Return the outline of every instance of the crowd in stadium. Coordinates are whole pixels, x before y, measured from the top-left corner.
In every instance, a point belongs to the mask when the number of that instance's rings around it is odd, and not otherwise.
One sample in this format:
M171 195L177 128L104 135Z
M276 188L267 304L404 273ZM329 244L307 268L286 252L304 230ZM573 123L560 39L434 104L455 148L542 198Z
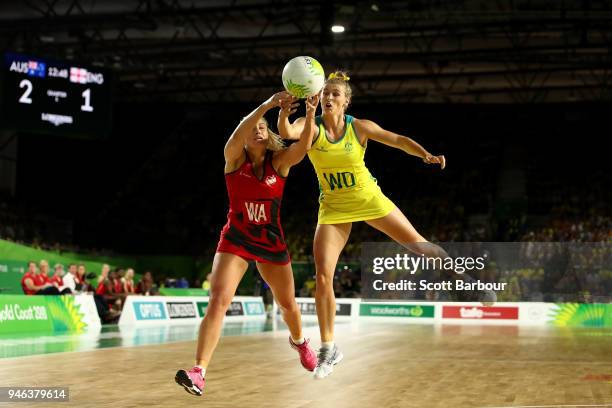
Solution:
M93 294L98 313L103 322L116 322L120 315L126 297L132 295L141 295L146 296L159 294L158 288L154 282L152 272L146 271L136 285L134 281L134 268L119 268L111 269L109 265L104 264L99 275L92 272L88 273L84 264L69 264L67 272L62 264L55 264L53 275L49 274L49 262L43 259L38 262L32 261L28 262L27 269L23 275L21 281L22 288L25 295L60 295Z
M517 270L497 270L487 277L491 280L509 283L507 291L501 295L501 300L542 300L561 301L598 299L612 292L612 271L601 271L597 266L568 269L568 273L561 276L548 272L541 258L539 263L531 263L529 268L521 268ZM62 265L55 265L52 277L48 272L49 267L42 260L38 267L40 275L57 284L38 288L43 293L50 294L64 291L77 292L81 290L93 291L106 298L109 309L119 312L122 299L129 293L155 293L157 286L194 287L187 280L167 278L155 285L150 272L145 273L138 285L130 284L133 274L133 269L119 269L101 273L100 277L94 276L89 279L98 279L95 288L90 286L84 265L70 265L68 272L64 274ZM591 242L612 243L612 218L594 214L590 217L580 218L561 217L552 219L545 226L529 226L524 218L512 224L513 232L523 242ZM381 235L371 228L356 226L354 233L343 254L339 265L353 262L353 267L339 266L334 283L336 294L340 297L360 297L361 272L357 263L361 255L361 242L381 240ZM495 241L493 229L480 225L470 228L460 223L441 224L445 226L437 230L425 229L426 236L437 241L461 241L469 238L481 241ZM297 232L300 226L288 221L285 226L292 257L296 261L312 262L310 247L312 236ZM314 292L314 276L310 276L299 283L296 293L300 296L312 296ZM10 239L14 237L5 234L7 224L3 224L2 239ZM599 258L595 256L583 257L594 262L602 257L601 253ZM37 265L30 263L28 271Z
M424 190L415 185L401 197L393 197L422 234L432 242L593 242L612 243L612 219L606 206L609 194L604 188L596 189L575 183L570 191L555 185L554 193L544 194L547 190L535 182L527 183L529 200L525 208L509 216L495 214L491 196L486 194L475 197L471 194L482 173L454 175L436 187ZM563 276L551 275L543 264L517 270L496 270L485 278L509 283L507 291L500 296L501 300L544 300L561 301L598 299L611 293L612 272L595 268L575 268ZM83 249L73 242L71 234L61 234L72 226L17 204L4 196L0 201L0 238L57 253L73 252L113 256L112 250ZM302 172L294 176L295 180L287 185L286 202L283 207L283 226L293 261L312 263L312 239L316 222L316 191L310 199L298 199L301 190L310 185L309 174ZM183 216L196 221L197 225L183 240L171 234L174 239L156 240L176 243L188 249L190 244L197 243L199 257L212 258L219 230L224 220L224 207L217 204L225 198L220 193L217 199L198 200L194 196L190 208L171 208L167 210L182 216L162 217L162 225L156 225L158 235L166 232L164 225L183 225ZM334 284L336 295L340 297L360 297L361 272L358 265L362 242L387 240L382 234L365 225L355 224L349 241L341 256ZM121 282L126 279L127 271L109 271L109 277L102 280L113 283L105 286L107 303L113 306L111 295L120 300L122 293L129 293ZM145 274L139 285L148 285L149 290L162 285L181 287L200 287L199 282L188 282L175 276L164 276L156 285L150 275ZM313 273L301 279L296 279L296 295L312 297L314 289ZM396 179L380 167L376 173L392 192L398 188L392 185ZM494 191L493 182L484 176L485 191ZM130 215L144 226L153 224L148 219ZM548 184L555 178L544 174ZM606 185L601 179L596 185ZM215 172L209 169L212 180ZM71 271L64 278L70 280ZM427 173L418 176L427 179ZM142 194L142 200L147 200L146 194ZM132 212L141 207L134 205ZM133 291L139 292L137 284ZM536 172L544 171L540 166Z

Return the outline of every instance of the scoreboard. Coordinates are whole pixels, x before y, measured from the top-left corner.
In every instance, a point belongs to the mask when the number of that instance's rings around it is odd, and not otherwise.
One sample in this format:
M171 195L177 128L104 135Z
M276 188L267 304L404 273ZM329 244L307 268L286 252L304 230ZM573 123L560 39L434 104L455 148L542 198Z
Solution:
M111 105L111 79L109 71L98 67L91 67L71 62L63 62L6 52L0 77L0 127L5 129L90 138L103 138L110 132L112 116Z

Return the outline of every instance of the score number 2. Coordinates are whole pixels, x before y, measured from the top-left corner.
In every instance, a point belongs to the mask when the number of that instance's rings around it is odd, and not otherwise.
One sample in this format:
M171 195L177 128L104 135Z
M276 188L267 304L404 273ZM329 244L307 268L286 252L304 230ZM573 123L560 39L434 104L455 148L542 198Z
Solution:
M22 95L19 99L20 104L21 103L28 104L32 104L32 99L29 97L33 89L33 85L32 84L29 80L25 79L20 82L19 87L22 88L26 88L25 92Z
M24 79L20 82L19 86L21 89L25 88L25 90L21 96L18 100L19 103L28 104L32 104L32 99L30 96L33 90L33 86L30 80ZM80 107L82 111L88 112L92 112L95 110L91 104L91 90L88 88L81 94L85 102Z

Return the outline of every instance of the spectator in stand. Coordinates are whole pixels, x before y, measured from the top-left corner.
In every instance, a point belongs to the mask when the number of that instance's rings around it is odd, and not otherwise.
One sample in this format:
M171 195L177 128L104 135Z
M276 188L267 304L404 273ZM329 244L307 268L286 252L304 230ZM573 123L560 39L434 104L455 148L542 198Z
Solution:
M302 288L300 291L299 295L302 297L314 297L314 293L316 284L315 278L314 276L310 276L304 283Z
M117 268L109 273L109 278L113 286L113 293L118 294L124 293L124 290L122 282L122 278L125 273L124 269L120 268Z
M83 292L93 292L94 288L91 286L87 280L87 275L86 268L84 264L79 264L77 270L78 281L77 285L77 289L81 290ZM78 286L79 282L80 284L80 289Z
M120 292L116 292L117 288L115 284L116 270L110 271L110 267L108 265L104 265L102 271L99 283L96 289L96 295L102 296L110 308L120 312L122 308L124 295Z
M104 296L108 294L112 293L112 285L110 284L109 275L110 268L109 265L105 264L102 267L101 274L98 279L98 283L95 292L97 295Z
M22 278L21 283L24 294L29 295L59 295L60 293L58 289L50 283L46 281L42 275L36 273L36 264L33 260L28 263L28 269Z
M351 268L345 265L342 269L338 271L339 273L339 281L341 293L341 297L351 298L357 296L356 290L352 276L353 272Z
M96 304L97 310L100 317L104 323L115 323L120 315L120 311L114 310L111 306L114 302L113 295L107 291L111 291L111 287L108 276L111 267L107 264L103 264L100 277L98 279L98 283L94 295L94 300Z
M63 265L59 264L55 264L54 269L54 274L50 279L51 283L59 289L64 286L63 282L63 278L64 274Z
M133 268L128 268L125 273L125 275L121 280L123 288L123 291L126 295L135 294L134 279L133 281L134 273L135 273Z
M68 271L68 272L63 278L64 285L65 287L70 289L72 293L75 293L77 290L78 277L77 272L77 268L76 264L69 264Z
M101 283L108 279L109 272L110 270L110 266L107 264L103 264L100 276L99 275L96 289L96 293L97 293Z
M43 259L39 263L39 274L41 282L49 284L57 288L60 294L70 294L70 291L64 291L57 285L53 282L48 273L49 271L49 265L48 261ZM61 286L63 286L60 275L60 281L62 284Z
M40 279L46 283L51 283L52 285L49 275L48 276L49 266L48 261L44 259L43 259L39 261L39 266L38 264Z
M63 278L64 274L65 274L64 270L63 265L58 263L54 267L54 275L50 279L50 283L57 287L61 294L72 294L72 290L64 285Z
M178 288L189 288L189 284L188 280L184 277L180 277L176 283L175 287Z
M209 294L211 285L210 280L211 282L211 273L209 272L206 276L206 280L204 281L202 285L202 289L206 292L205 295L206 296Z
M136 293L141 294L146 296L153 295L157 295L158 293L157 288L153 285L154 280L150 271L146 271L136 287Z

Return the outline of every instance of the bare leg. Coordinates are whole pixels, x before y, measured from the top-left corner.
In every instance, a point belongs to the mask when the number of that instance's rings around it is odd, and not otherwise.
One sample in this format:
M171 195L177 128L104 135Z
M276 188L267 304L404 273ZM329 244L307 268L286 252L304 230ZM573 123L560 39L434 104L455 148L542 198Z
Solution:
M352 225L351 223L346 223L342 224L319 224L316 230L314 239L313 250L315 260L316 274L316 289L315 293L316 307L321 338L321 342L328 342L333 341L334 335L334 323L336 310L336 306L333 285L334 274L339 256L349 237Z
M235 293L239 283L247 269L248 263L239 256L227 253L216 253L213 263L211 279L210 298L206 314L201 324L199 333L196 356L196 365L206 368L218 343L226 311Z
M281 265L266 264L257 262L257 267L261 275L270 287L273 294L274 298L280 309L284 320L288 327L292 338L296 340L302 338L301 314L295 299L295 286L291 264Z
M396 207L389 214L381 218L365 221L371 226L384 233L398 243L415 253L433 257L437 256L442 257L447 257L446 251L437 245L428 242L423 236L418 233L414 227L399 209Z
M396 206L391 213L384 217L372 220L366 221L369 225L384 233L397 242L416 254L422 254L428 257L436 257L445 258L449 256L445 250L436 244L430 243L416 231L416 230L400 210ZM457 293L453 296L461 296L461 300L479 300L485 305L492 305L496 300L496 294L492 291L482 291L479 293L469 293L465 292ZM453 271L442 270L442 272L446 278L455 280L474 281L472 277L467 274L459 274Z

